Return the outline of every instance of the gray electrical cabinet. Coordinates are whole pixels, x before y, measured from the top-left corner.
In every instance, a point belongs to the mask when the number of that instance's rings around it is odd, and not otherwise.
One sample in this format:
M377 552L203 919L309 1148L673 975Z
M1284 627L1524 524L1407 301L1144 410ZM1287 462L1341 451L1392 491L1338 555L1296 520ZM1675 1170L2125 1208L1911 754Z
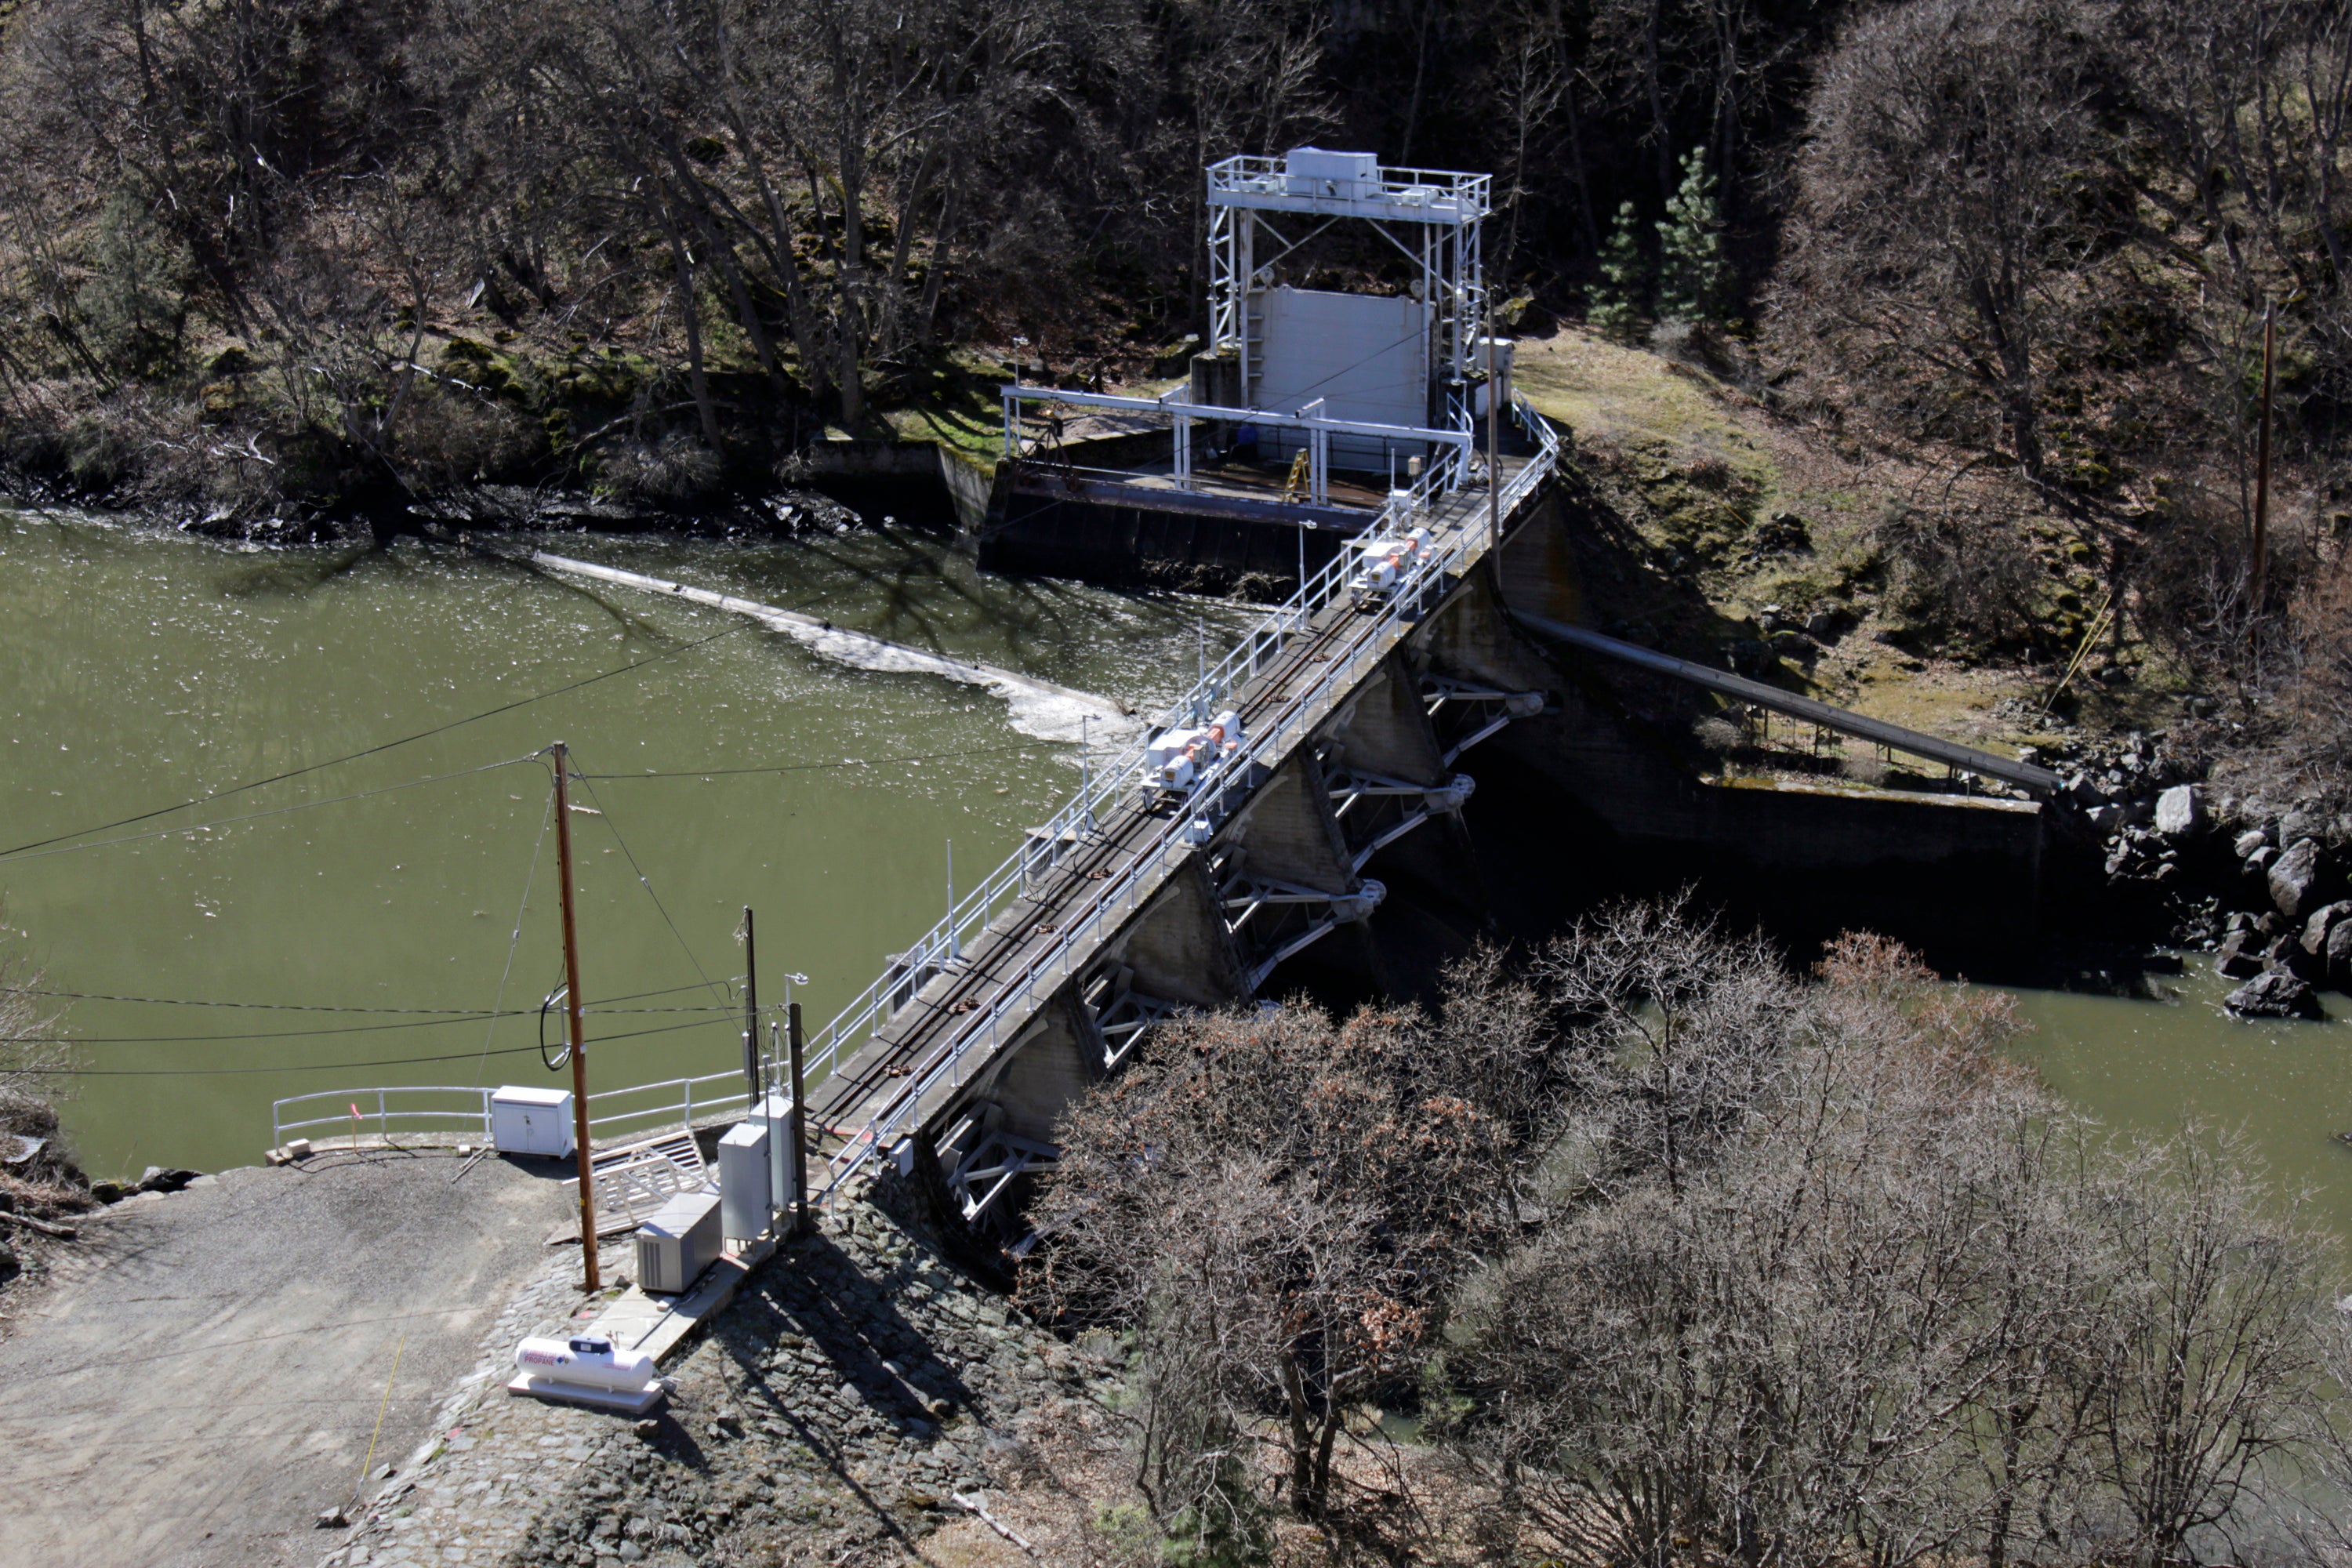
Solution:
M751 1110L752 1122L767 1131L769 1161L772 1173L772 1204L776 1212L792 1208L795 1194L793 1173L800 1158L800 1151L793 1146L790 1097L771 1092Z
M637 1284L648 1293L682 1294L722 1251L720 1194L700 1192L674 1195L638 1226L635 1238Z
M727 1239L748 1242L765 1233L770 1224L772 1179L769 1160L770 1131L762 1121L749 1121L730 1129L718 1142L718 1160L721 1195L722 1234Z

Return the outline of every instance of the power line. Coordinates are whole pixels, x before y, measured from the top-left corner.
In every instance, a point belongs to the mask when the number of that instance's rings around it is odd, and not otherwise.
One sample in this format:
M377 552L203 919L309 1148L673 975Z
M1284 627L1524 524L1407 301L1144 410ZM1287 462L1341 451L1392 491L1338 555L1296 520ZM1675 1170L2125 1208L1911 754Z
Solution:
M61 998L178 1006L386 1015L423 1015L480 1017L486 1014L481 1008L424 1008L335 1005L311 1005L154 997L118 994L98 994L35 987L20 987L20 994ZM613 997L614 1002L632 1001L704 988L698 982ZM637 1013L684 1010L732 1010L732 1005L687 1008L625 1008L607 1005L583 1008L589 1013ZM526 1016L519 1011L499 1016ZM729 984L742 978L729 977Z
M591 799L596 803L596 813L613 836L637 878L693 968L707 986L713 985L646 877L620 833L615 821L604 807L593 786L586 779L582 780Z
M13 858L28 851L152 819L179 810L371 756L526 707L695 650L747 628L745 622L654 656L423 731L320 763L218 790L141 814L22 844L0 852L0 859Z
M346 795L220 819L104 839L43 848L29 846L19 851L0 852L0 862L43 858L79 850L198 832L335 804L342 804L536 761L539 752L446 773L428 776ZM56 839L42 842L56 845Z
M538 1047L534 1046L506 1047L484 1053L462 1052L457 1054L355 1062L323 1062L232 1068L134 1069L57 1068L32 1068L18 1069L25 1076L68 1077L120 1076L229 1076L264 1073L340 1070L478 1059L486 1055L535 1054ZM701 1019L687 1023L602 1037L593 1042L599 1045L732 1021L729 1019ZM70 1045L73 1041L47 1042Z
M542 820L527 872L525 885L520 899L509 945L494 1000L494 1009L502 1007L504 992L508 984L519 949L520 934L548 827L552 820L555 802L551 790L542 814ZM494 1018L486 1029L482 1048L485 1057L477 1065L477 1081L480 1077L480 1070L496 1032Z
M1022 751L1034 746L1065 743L1034 740L986 746L963 747L949 752L914 754L872 759L849 758L816 763L645 772L635 773L575 773L572 775L584 782L626 782L636 780L776 773L809 771L874 767L947 760L964 756L995 754Z
M183 1036L136 1037L48 1036L0 1037L0 1044L121 1044L232 1042L336 1036L438 1026L537 1016L540 1008L492 1011L478 1011L423 1017L405 1022L299 1029ZM620 1014L718 1013L732 1015L738 1011L730 1003L691 1007L583 1009L598 1016Z

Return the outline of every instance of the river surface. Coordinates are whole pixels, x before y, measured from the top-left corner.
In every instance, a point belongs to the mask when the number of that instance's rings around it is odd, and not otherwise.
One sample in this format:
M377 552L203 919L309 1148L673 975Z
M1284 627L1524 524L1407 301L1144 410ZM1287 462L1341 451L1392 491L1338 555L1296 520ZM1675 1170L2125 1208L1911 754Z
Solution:
M546 1083L532 1010L560 975L547 765L524 758L561 737L593 780L574 818L583 992L591 1018L595 1086L725 1070L740 1060L735 1016L711 988L741 973L741 906L756 908L761 992L772 1002L793 970L814 1029L944 909L949 841L967 889L1076 784L1079 749L1016 729L1055 729L970 685L845 667L738 618L618 587L562 580L415 541L384 550L244 551L79 514L0 510L0 890L16 949L42 970L79 1044L68 1128L93 1173L132 1173L150 1162L215 1169L257 1159L278 1097L385 1084ZM572 538L561 552L818 615L853 628L1150 707L1188 684L1205 624L1213 648L1255 615L1206 601L982 576L939 535L887 531L794 543ZM2283 1184L2312 1189L2316 1220L2352 1238L2352 1023L2254 1026L2221 1015L2221 984L2195 958L2148 999L2052 990L2017 993L2032 1031L2018 1049L2058 1091L2116 1128L2167 1133L2189 1118L2245 1130ZM441 726L649 658L654 663L370 756L141 822L119 820ZM343 1095L308 1114L343 1114Z
M2059 990L2015 990L2021 1016L2034 1026L2015 1048L2053 1090L2119 1132L2168 1135L2192 1122L2243 1133L2282 1192L2307 1194L2309 1221L2352 1245L2352 1149L2336 1137L2352 1131L2352 1003L2341 994L2322 994L2331 1018L2326 1023L2242 1021L2222 1013L2221 1000L2237 983L2214 974L2210 954L2186 954L2181 976L2151 976L2147 998Z
M557 579L416 541L384 549L249 552L84 515L0 510L0 895L16 948L62 997L81 1071L63 1113L87 1169L104 1176L163 1163L210 1170L258 1161L278 1097L371 1085L546 1083L536 1015L484 1021L486 1011L536 1007L561 974L548 765L524 758L561 737L591 781L573 815L583 991L589 1005L641 1009L591 1017L592 1088L724 1070L741 1060L736 1015L711 986L741 973L740 909L754 907L763 1001L795 970L813 1031L945 910L950 839L960 888L971 888L1078 784L1080 747L1024 733L1004 700L934 676L849 668L740 618L620 587ZM828 617L839 625L1151 707L1190 684L1202 637L1221 647L1252 614L1212 602L982 576L939 535L895 531L789 543L571 538L559 550ZM301 777L137 822L121 819L408 736L649 658L646 667Z

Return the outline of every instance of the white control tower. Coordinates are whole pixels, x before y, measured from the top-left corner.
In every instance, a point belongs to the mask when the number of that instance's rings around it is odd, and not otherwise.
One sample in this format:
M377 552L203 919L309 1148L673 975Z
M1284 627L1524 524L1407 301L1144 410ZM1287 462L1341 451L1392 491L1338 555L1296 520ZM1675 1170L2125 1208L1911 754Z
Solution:
M1481 226L1490 208L1491 176L1459 172L1383 167L1373 153L1300 147L1276 158L1235 154L1208 168L1211 342L1195 362L1191 395L1195 403L1289 412L1319 401L1325 415L1346 420L1468 431L1484 408L1486 358ZM1276 282L1278 263L1342 220L1367 225L1393 246L1415 269L1412 289L1403 297L1311 290ZM1341 434L1331 438L1329 460L1340 467L1376 468L1382 459L1381 443ZM1508 344L1496 343L1496 379L1507 387ZM1272 443L1299 442L1298 433L1268 430Z

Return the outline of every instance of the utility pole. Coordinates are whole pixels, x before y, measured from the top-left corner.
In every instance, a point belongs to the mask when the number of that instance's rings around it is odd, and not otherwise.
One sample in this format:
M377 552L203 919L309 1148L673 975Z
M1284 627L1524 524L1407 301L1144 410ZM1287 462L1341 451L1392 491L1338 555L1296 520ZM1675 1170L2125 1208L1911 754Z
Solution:
M2274 306L2266 301L2263 323L2263 353L2255 497L2252 521L2252 559L2251 570L2249 616L2250 648L2254 645L2263 603L2267 522L2272 458L2272 418L2274 376Z
M810 1229L806 1178L803 1077L803 1039L801 1007L797 1001L787 1004L787 1028L791 1100L790 1115L792 1167L791 1177L793 1235L806 1235Z
M1487 439L1490 530L1489 550L1499 545L1500 510L1499 501L1501 479L1499 468L1499 390L1496 374L1496 344L1492 298L1489 290L1486 301Z
M561 904L574 1112L580 1224L583 1262L583 1291L593 1293L600 1289L600 1281L582 1005L577 952L567 783L569 763L567 744L558 740L551 747L555 763L555 799L561 889Z
M747 1085L747 1108L755 1114L762 1096L758 1051L755 952L753 910L745 905L741 927L746 954L745 996L743 1061Z

